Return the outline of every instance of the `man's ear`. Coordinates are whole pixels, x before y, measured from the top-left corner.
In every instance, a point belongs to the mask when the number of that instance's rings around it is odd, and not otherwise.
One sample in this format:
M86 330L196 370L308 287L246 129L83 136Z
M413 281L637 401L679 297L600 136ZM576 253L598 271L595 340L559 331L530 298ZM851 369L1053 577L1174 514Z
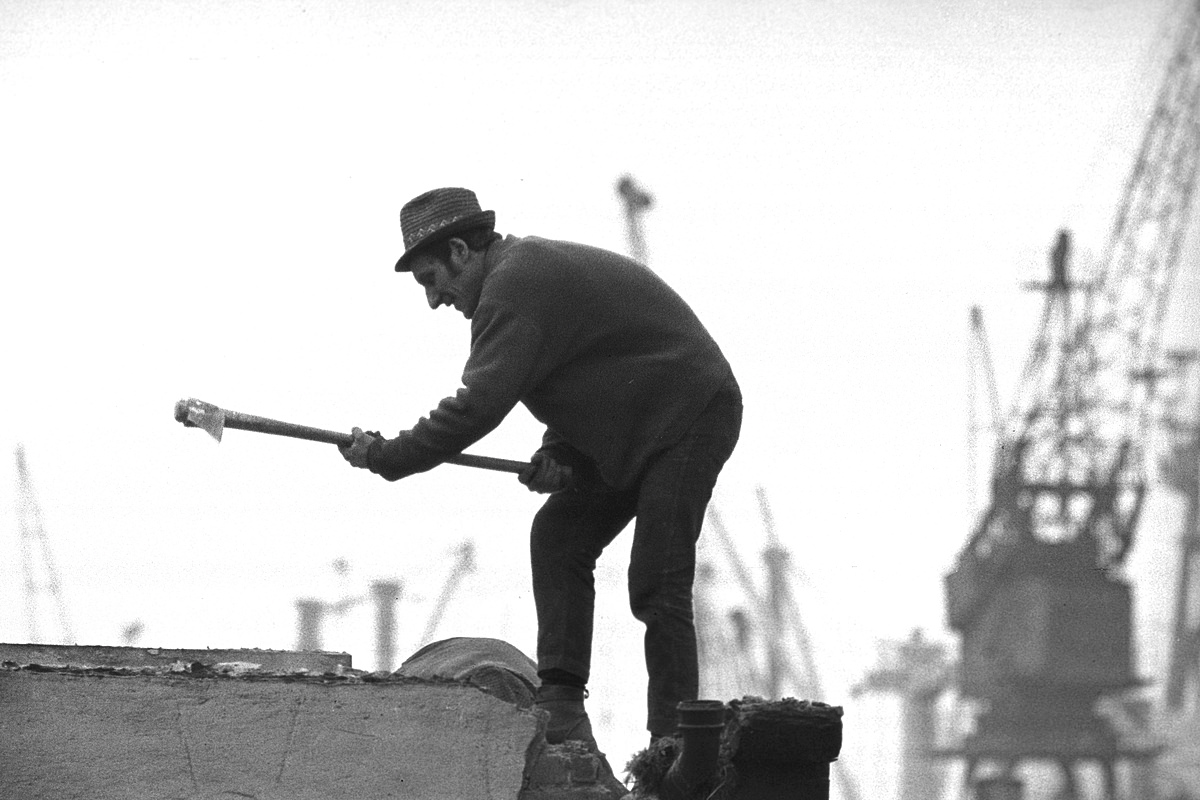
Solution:
M470 249L462 238L452 237L448 240L449 252L449 260L451 269L456 277L464 269L470 257Z

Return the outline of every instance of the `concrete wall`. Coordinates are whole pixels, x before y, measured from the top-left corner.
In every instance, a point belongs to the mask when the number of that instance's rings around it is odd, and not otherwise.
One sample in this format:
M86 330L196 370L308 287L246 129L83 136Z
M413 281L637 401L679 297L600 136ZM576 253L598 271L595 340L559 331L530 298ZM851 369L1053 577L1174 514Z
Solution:
M170 651L171 661L163 665L163 652L120 654L107 651L139 649L0 645L0 800L136 800L244 798L263 800L362 800L405 798L416 800L614 800L625 793L604 761L580 749L545 744L543 713L503 701L467 682L407 678L353 671L345 654L275 653L271 660L263 656L271 651ZM292 665L303 671L284 672L251 668L261 662ZM148 663L114 666L121 660Z
M516 798L521 790L527 749L538 731L537 717L465 685L400 682L327 682L320 679L198 677L190 675L107 674L95 671L39 671L6 669L0 673L0 798L106 799L247 797L262 800L366 800L370 798L480 798Z

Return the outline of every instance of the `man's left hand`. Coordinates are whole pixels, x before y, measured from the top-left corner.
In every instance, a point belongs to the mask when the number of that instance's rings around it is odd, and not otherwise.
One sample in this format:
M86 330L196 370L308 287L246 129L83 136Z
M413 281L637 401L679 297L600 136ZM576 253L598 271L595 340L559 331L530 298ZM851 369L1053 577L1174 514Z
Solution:
M347 462L358 468L368 468L367 456L371 444L378 439L383 439L377 432L364 432L361 428L353 427L351 433L354 438L352 443L346 446L338 445L339 450Z
M561 464L545 453L535 453L530 464L523 472L518 475L518 480L531 491L541 493L551 493L559 491L571 485L572 477L572 470L570 466Z

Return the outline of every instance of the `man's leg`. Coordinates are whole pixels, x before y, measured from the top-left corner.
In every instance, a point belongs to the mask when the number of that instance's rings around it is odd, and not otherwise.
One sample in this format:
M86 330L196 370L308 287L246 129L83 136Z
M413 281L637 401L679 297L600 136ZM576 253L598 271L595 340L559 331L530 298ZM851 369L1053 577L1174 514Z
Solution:
M594 492L567 490L552 494L535 517L531 537L531 560L534 597L538 621L537 662L542 685L538 695L538 705L552 714L546 734L552 744L567 738L594 742L583 706L590 669L595 591L594 570L601 551L617 536L633 517L634 501L632 493Z
M721 469L733 450L740 430L742 411L740 392L733 388L720 392L682 441L654 458L641 481L636 513L637 517L629 571L630 603L634 616L646 625L645 654L648 677L648 729L653 737L674 734L676 726L676 708L679 701L696 699L699 689L698 661L692 594L695 571L695 551L706 508Z

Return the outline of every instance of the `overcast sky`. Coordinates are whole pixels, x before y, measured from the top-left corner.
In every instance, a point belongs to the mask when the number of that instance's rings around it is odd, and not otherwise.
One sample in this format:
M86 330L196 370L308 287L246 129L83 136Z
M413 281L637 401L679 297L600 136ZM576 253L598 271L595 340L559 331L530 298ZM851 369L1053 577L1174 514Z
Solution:
M191 395L235 410L328 428L405 429L457 387L470 329L454 312L430 313L411 279L390 269L402 245L397 214L405 200L436 185L472 187L504 233L565 238L625 251L627 232L613 182L630 172L656 199L644 220L650 265L694 306L730 358L746 395L746 427L714 499L753 564L763 543L754 487L769 493L781 537L804 574L797 586L832 703L871 666L877 639L943 630L941 580L969 531L967 308L983 306L1005 401L1032 335L1040 300L1020 285L1042 277L1056 229L1074 227L1082 265L1100 248L1159 78L1179 0L875 0L591 2L51 2L4 0L0 28L0 439L9 453L24 444L77 642L119 645L123 626L141 620L141 645L293 648L296 597L361 592L374 577L403 580L401 657L412 650L461 541L474 540L480 564L449 607L440 635L500 636L533 653L533 612L527 568L527 525L539 502L511 477L448 466L393 485L347 466L333 447L232 431L220 445L172 420L174 401ZM639 632L624 608L625 535L602 562L594 706L617 762L642 735ZM16 514L0 511L0 642L28 640ZM1179 503L1165 495L1154 503L1130 566L1143 583L1172 576ZM1200 287L1195 246L1186 254L1169 320L1169 343L1198 345L1193 310ZM472 452L523 459L537 447L540 428L520 409ZM364 608L327 628L325 644L372 666L369 614ZM1149 673L1158 668L1164 609L1139 605ZM2 480L0 508L15 508L14 480ZM331 564L341 557L351 565L340 584ZM56 629L44 600L43 639Z

